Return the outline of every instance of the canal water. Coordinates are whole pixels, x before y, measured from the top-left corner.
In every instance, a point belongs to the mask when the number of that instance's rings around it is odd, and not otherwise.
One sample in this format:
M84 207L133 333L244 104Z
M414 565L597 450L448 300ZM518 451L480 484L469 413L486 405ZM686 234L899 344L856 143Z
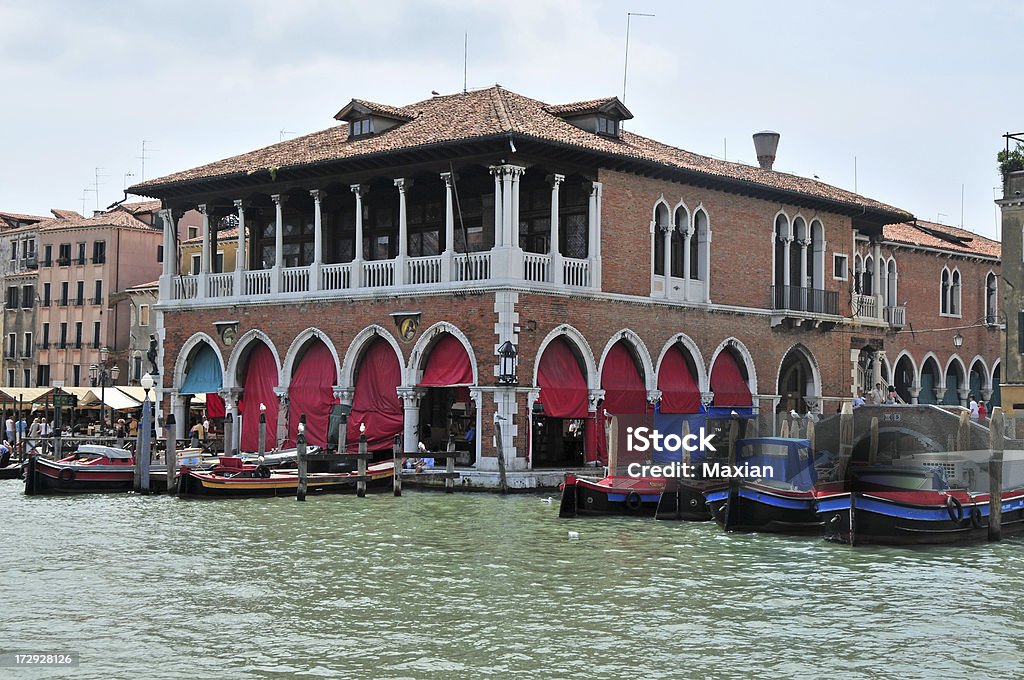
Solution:
M138 678L447 677L661 677L684 678L824 676L837 677L1019 677L1024 659L1024 541L961 548L910 549L843 547L817 540L760 535L724 535L711 523L680 523L626 518L559 520L556 498L406 492L402 498L340 496L291 499L196 501L126 495L25 498L17 481L0 483L0 650L11 652L76 652L81 665L63 669L0 668L1 678Z

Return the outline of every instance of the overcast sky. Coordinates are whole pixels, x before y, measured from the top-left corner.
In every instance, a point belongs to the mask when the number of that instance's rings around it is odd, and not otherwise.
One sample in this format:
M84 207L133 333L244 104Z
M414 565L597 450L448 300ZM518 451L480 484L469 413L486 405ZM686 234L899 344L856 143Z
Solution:
M0 0L0 210L44 215L52 207L94 209L94 168L101 168L98 202L103 207L122 197L122 187L142 179L142 141L148 139L144 177L152 178L330 126L334 114L353 97L400 105L463 89L463 32L469 32L468 84L471 89L496 83L533 98L556 103L622 93L626 11L656 13L656 18L632 18L626 103L635 115L630 130L697 153L756 163L750 133L767 128L782 133L775 169L813 177L903 208L924 219L960 225L962 185L964 226L991 237L998 232L992 189L999 183L995 159L1005 131L1024 131L1024 62L1020 48L1024 27L1024 2L654 2L421 0L417 2L279 0L101 3Z

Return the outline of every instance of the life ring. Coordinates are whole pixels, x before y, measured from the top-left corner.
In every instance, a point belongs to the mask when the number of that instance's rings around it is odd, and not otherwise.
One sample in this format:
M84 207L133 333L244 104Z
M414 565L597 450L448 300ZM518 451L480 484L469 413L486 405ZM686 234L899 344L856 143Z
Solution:
M958 523L963 520L963 507L961 502L954 496L947 496L946 506L947 512L951 520Z
M271 470L267 466L263 465L258 465L255 470L255 474L257 478L267 479L271 477Z
M76 473L74 469L67 467L61 469L60 473L58 474L58 478L62 481L69 482L75 480Z
M978 505L973 505L970 511L970 519L972 527L979 529L984 526L982 519L982 514L980 509Z
M625 505L628 510L633 511L640 509L643 501L641 495L635 491L630 491L625 500Z

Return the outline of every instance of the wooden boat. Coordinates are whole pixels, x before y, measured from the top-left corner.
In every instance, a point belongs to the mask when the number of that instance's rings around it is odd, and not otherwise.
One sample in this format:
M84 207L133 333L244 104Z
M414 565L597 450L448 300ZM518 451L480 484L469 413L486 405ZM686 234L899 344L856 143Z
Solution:
M74 454L57 461L51 461L36 455L31 456L26 463L25 478L25 494L32 495L59 493L123 492L132 490L134 478L134 459L130 451L113 447L97 445L81 445Z
M816 534L821 532L821 521L816 513L815 488L816 475L810 440L778 437L740 439L736 443L736 466L730 470L728 485L710 491L705 495L710 512L717 523L727 531L758 531L793 534Z
M943 544L987 540L988 532L990 494L982 489L987 482L987 476L979 474L980 466L959 452L921 454L898 459L891 465L865 465L852 468L847 480L821 486L817 493L817 512L824 525L825 537L831 541L848 544L879 544L900 545ZM1024 532L1024 489L1017 474L1016 488L1005 488L1001 494L1001 526L1003 536Z
M237 458L221 458L221 464L210 470L204 471L182 466L178 480L178 495L185 497L225 498L230 497L295 496L298 485L298 474L296 470L284 470L272 469L264 465L247 465ZM307 477L307 494L355 492L358 472L336 473L310 472ZM394 470L393 461L389 460L368 466L366 483L368 492L392 489Z

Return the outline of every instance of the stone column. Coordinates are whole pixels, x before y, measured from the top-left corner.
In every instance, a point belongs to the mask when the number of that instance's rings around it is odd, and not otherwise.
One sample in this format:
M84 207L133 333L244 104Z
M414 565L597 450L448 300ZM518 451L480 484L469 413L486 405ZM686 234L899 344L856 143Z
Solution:
M173 299L173 279L177 275L178 263L176 223L172 209L162 209L160 212L164 230L163 249L163 267L159 287L159 297L160 301Z
M881 293L881 274L880 251L880 241L874 241L872 246L873 262L873 271L872 292L876 302L876 318L882 318L883 312L883 297Z
M406 191L412 184L412 180L401 178L394 180L394 185L399 189L399 217L398 248L394 274L394 285L403 285L406 277L406 261L408 257L408 236Z
M452 263L454 255L455 227L455 219L453 199L454 177L452 172L445 172L440 175L445 184L446 199L445 204L445 247L442 253L441 274L441 280L445 282L452 280Z
M662 232L663 244L664 291L664 296L667 300L671 295L671 240L672 224L658 225Z
M397 392L403 403L404 412L403 440L404 452L416 451L419 440L420 402L424 391L409 387L400 387Z
M804 311L810 311L807 296L807 248L809 244L806 239L799 239L797 243L800 249L800 274L799 285L800 295L799 299L801 304L800 310Z
M275 194L270 197L275 205L275 263L272 270L271 277L271 293L278 293L281 289L281 279L283 266L283 204L286 199L282 194Z
M341 406L349 413L351 412L352 403L354 395L354 389L350 387L346 387L339 385L332 386L333 395L338 401ZM346 428L345 436L341 443L341 450L345 452L348 436L348 431ZM333 451L336 444L336 440L328 440L328 447ZM353 423L347 422L347 428L351 428Z
M309 192L314 200L314 260L310 267L309 291L318 291L321 287L321 271L323 260L322 210L321 202L324 195L323 191L319 189L314 189Z
M246 246L245 219L245 204L242 199L234 200L234 205L237 211L238 219L238 230L236 254L235 258L234 285L233 291L236 297L244 294L244 273L246 269L246 261L247 257Z
M211 268L210 223L210 218L207 204L199 204L198 209L202 216L201 239L202 237L201 256L201 262L198 282L197 283L197 297L205 299L208 295L208 279Z
M601 182L593 181L591 187L588 216L588 254L590 265L590 282L593 289L600 290L601 286L602 271L601 258L601 211L603 186Z
M690 224L687 224L681 233L683 244L683 287L682 289L683 299L689 300L688 290L688 286L691 274L691 250L693 246L691 242L693 231Z
M494 247L498 248L505 245L504 232L505 229L503 215L504 214L502 186L502 181L505 171L503 166L491 166L489 169L494 179L494 207L495 211L494 228Z
M503 234L503 242L506 246L513 247L518 246L518 240L512 237L518 230L517 225L512 225L514 199L512 186L514 166L503 166L502 178L503 212L502 218Z
M559 246L560 235L559 212L559 188L565 177L560 174L554 174L549 177L552 186L551 201L550 234L550 245L549 250L550 256L551 282L558 287L564 284L564 276L563 261Z
M192 424L189 418L189 402L192 396L191 394L182 394L173 390L170 392L171 400L171 410L175 417L176 423L176 436L179 438L186 438Z
M242 388L235 387L233 388L223 388L217 392L224 399L226 413L231 415L233 423L231 440L231 450L236 453L239 451L239 446L241 429L239 426L239 418L238 403L242 395Z
M969 387L958 387L957 392L960 402L960 406L968 406L969 402L970 391Z
M268 448L276 448L283 445L288 438L288 421L290 402L288 391L288 387L274 387L274 393L278 398L279 402L277 424L268 423L268 440L267 444ZM269 437L273 431L274 441L270 442Z
M362 287L363 273L363 222L362 199L367 189L366 185L354 184L350 187L355 197L355 235L354 256L351 265L350 279L351 287L358 288Z
M915 386L908 389L911 397L911 404L917 405L919 402L920 389Z
M791 286L791 251L792 237L786 235L782 237L783 245L783 260L784 264L783 279L783 286L787 288ZM789 292L787 289L783 294L785 301L786 308L789 308Z

